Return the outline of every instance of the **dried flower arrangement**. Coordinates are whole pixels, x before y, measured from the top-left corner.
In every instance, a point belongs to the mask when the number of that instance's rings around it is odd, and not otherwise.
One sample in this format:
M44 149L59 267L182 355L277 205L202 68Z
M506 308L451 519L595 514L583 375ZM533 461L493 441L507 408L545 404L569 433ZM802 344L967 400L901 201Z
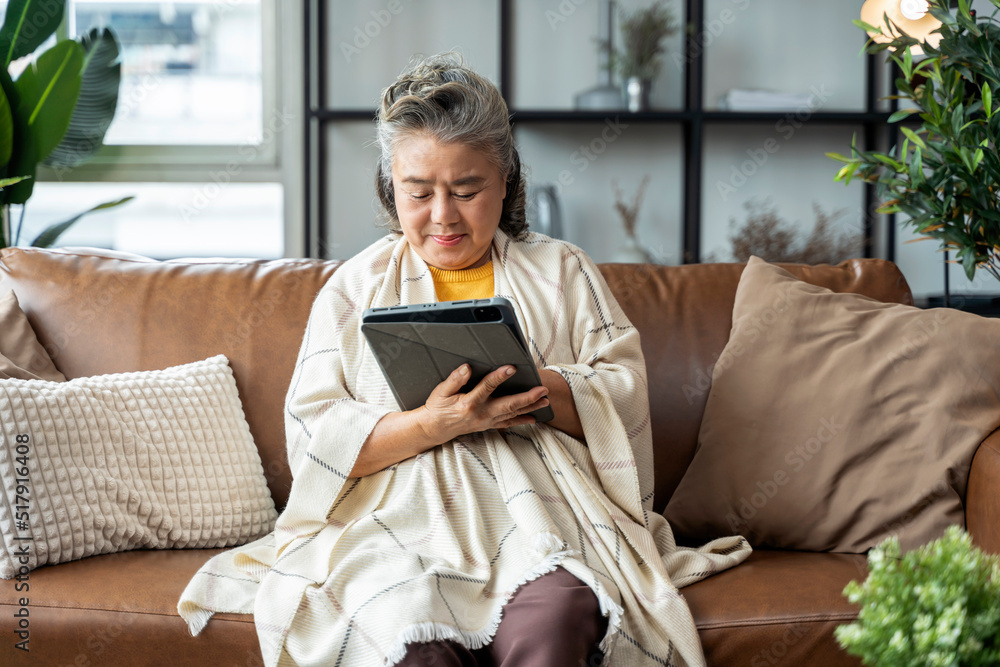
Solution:
M624 193L619 185L617 180L612 180L612 185L615 192L615 201L614 208L621 217L624 229L628 237L635 238L636 224L639 210L641 206L645 191L650 179L648 175L643 178L639 186L633 199L631 205L626 202Z
M624 48L613 53L612 63L624 79L635 77L645 80L655 79L662 67L661 55L666 51L661 42L664 38L674 35L678 30L678 23L672 9L668 8L663 1L659 0L649 7L637 10L630 14L622 14L620 26L624 44Z
M837 233L834 228L836 222L845 213L841 209L828 214L817 204L813 204L816 220L815 226L806 238L802 239L796 226L780 217L773 203L750 200L744 204L747 214L746 222L737 229L735 217L730 219L731 232L729 238L732 248L732 258L728 261L745 262L753 255L772 262L815 264L836 264L844 260L862 255L863 235L859 233L843 232ZM707 261L727 261L713 256Z
M630 203L616 180L612 180L612 185L615 195L615 201L614 208L621 218L625 234L624 241L615 254L612 261L632 263L651 263L655 261L653 256L637 238L636 231L638 216L650 177L645 175Z

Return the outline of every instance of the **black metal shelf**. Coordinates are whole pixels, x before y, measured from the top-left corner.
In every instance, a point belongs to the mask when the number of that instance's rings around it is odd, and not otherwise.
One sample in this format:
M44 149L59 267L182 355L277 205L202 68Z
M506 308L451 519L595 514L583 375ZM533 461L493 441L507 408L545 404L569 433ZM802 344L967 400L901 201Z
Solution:
M946 290L944 294L934 294L915 300L915 305L922 308L934 308L947 307L972 313L985 317L1000 318L1000 296L989 294L951 294Z
M636 113L617 109L580 111L575 110L511 109L512 122L553 123L574 123L601 122L608 118L619 117L640 123L689 123L699 114L704 122L723 123L751 123L776 122L805 115L810 123L841 125L872 123L886 123L891 112L841 111L813 112L796 110L747 112L737 111L707 110L700 112L680 110L654 110ZM376 111L363 109L337 109L321 108L309 110L312 118L323 121L374 121Z
M557 122L561 123L592 122L601 122L608 118L621 117L640 123L645 122L662 123L691 121L692 113L684 111L661 111L657 110L637 113L614 109L586 111L564 110L520 110L511 108L511 117L513 122ZM313 118L323 121L374 121L376 110L354 109L322 109L311 109L309 113Z
M352 109L340 109L314 108L309 110L309 115L314 119L325 122L332 121L375 121L376 110Z
M680 123L689 122L692 117L690 112L679 110L655 110L635 113L624 110L611 109L607 110L578 111L570 110L533 110L529 109L521 110L513 109L512 114L513 122L528 122L543 123L550 122L567 123L590 122L602 122L606 119L618 117L626 119L630 122L645 123Z
M704 4L702 0L685 0L688 29L684 45L688 54L684 90L684 108L633 113L623 110L588 111L511 108L512 123L594 123L617 117L643 125L679 125L682 131L683 151L682 255L684 263L698 263L701 258L701 208L706 126L731 124L774 123L790 119L822 125L858 125L860 130L861 148L875 151L879 130L885 129L891 146L895 139L897 126L888 124L888 117L897 108L894 100L889 111L879 111L877 103L876 56L866 56L865 109L858 111L729 111L704 108L704 48L696 42L704 27ZM307 251L310 256L322 256L326 246L326 203L325 182L327 146L326 126L336 122L374 121L374 109L324 109L326 82L326 38L322 27L327 25L327 1L307 0L305 40L306 68L306 109L305 210ZM513 0L499 0L500 90L510 101L513 64ZM864 255L874 255L875 187L866 183L864 197ZM886 259L894 259L894 221L891 215L886 228Z
M886 123L890 113L859 111L838 111L816 112L792 110L787 111L748 112L730 111L707 111L703 113L704 122L727 123L747 123L778 122L786 120L805 117L809 123L840 125L875 123Z

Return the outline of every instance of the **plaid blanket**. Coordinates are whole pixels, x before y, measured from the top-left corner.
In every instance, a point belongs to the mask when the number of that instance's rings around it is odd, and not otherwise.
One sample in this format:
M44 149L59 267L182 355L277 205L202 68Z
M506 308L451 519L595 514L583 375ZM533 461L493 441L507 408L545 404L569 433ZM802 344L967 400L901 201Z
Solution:
M561 566L592 587L610 623L601 645L608 665L701 665L705 662L691 614L678 588L744 561L751 549L741 537L723 538L697 549L677 548L667 521L653 510L653 460L646 376L638 334L617 304L595 264L574 245L533 233L515 240L498 230L492 247L496 294L511 300L538 366L558 371L570 385L586 437L586 444L543 424L468 435L363 478L348 478L360 448L380 418L398 407L359 328L364 308L436 301L434 285L426 265L401 237L389 235L344 264L318 295L307 327L286 403L287 448L294 478L289 501L271 536L212 558L193 578L179 601L179 611L196 635L214 612L253 613L266 665L393 665L403 657L408 643L448 638L474 649L489 644L501 619L503 605L522 584Z

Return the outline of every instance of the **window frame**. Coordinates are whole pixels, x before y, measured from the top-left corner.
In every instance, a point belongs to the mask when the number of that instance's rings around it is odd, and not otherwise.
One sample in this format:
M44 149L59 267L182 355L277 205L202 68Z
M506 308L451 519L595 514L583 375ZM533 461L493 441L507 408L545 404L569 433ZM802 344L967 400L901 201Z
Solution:
M85 163L72 169L53 169L39 165L39 181L70 181L130 182L144 181L183 182L208 179L222 171L233 181L248 182L282 182L281 164L282 153L281 130L297 121L288 119L286 112L279 105L281 98L279 75L280 67L281 23L277 0L260 0L261 11L263 132L261 142L224 145L186 144L135 144L105 145ZM61 36L68 36L69 11L60 30ZM274 127L276 119L279 123L278 130Z

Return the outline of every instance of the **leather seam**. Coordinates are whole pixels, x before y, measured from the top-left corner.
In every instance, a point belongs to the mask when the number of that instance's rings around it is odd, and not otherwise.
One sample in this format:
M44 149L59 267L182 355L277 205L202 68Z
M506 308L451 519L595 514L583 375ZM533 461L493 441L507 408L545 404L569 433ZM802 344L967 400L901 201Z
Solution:
M743 627L786 626L804 623L827 623L833 621L852 621L858 618L856 614L845 613L837 615L806 617L789 617L785 619L769 620L751 620L720 622L701 624L696 624L699 631L704 630L729 629Z
M789 617L784 619L766 620L749 620L698 624L698 630L707 630L744 627L784 626L802 623L823 623L833 621L851 621L856 619L856 614L845 613L837 615L806 617ZM136 614L174 618L179 618L180 615L147 610L127 610L111 608L50 605L33 603L32 606L51 609L58 609L78 611L95 611L124 614ZM0 607L14 608L16 606L8 603L0 603ZM233 619L221 619L217 620L227 620L235 622L250 622Z
M992 454L995 458L1000 457L1000 445L994 440L989 440L988 442L984 443L986 447L982 446L978 449L984 449Z
M121 614L135 614L155 616L166 618L181 618L179 614L173 613L169 613L147 610L127 610L112 608L88 607L40 604L32 602L30 606L33 607L72 611L93 611L114 613ZM245 616L249 617L247 621L232 619L219 618L218 620L243 623L248 622L252 622L252 614L246 614ZM18 605L13 605L6 602L0 603L0 608L7 608L16 609ZM217 618L219 614L234 614L238 612L218 612L213 615L213 620Z
M144 260L134 258L116 257L105 257L100 255L77 252L70 252L61 250L57 253L62 256L97 259L132 263L146 265L151 265L155 264L173 266L204 266L214 264L221 264L241 266L256 266L266 262L282 262L282 266L312 266L318 263L335 262L339 260L286 260L285 258L265 259L221 258L220 262L185 262L174 260L156 260L151 258ZM43 250L27 248L17 248L18 252L29 254L51 254Z
M989 457L991 462L1000 461L1000 445L994 435L1000 431L1000 427L988 436L981 444L973 455L970 471L969 481L971 482L974 471L977 478L987 474L982 472L982 468L990 464L984 461L978 465L979 459ZM968 516L968 488L966 488L966 496L964 500L966 519Z

